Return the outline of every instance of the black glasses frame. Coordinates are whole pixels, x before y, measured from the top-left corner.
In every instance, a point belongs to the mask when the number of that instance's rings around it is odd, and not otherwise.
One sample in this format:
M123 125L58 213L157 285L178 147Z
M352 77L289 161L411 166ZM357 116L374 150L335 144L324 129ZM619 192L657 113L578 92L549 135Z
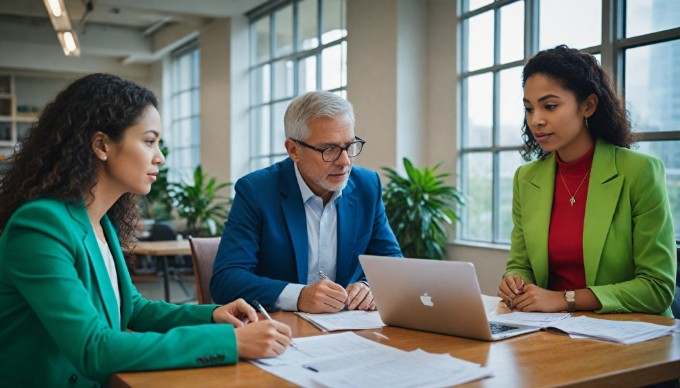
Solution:
M322 159L326 162L335 162L342 155L342 151L346 151L349 158L354 158L360 154L366 141L360 138L355 136L355 140L343 147L335 145L323 148L316 147L299 140L290 138L295 142L305 147L316 151L321 153ZM339 149L340 151L335 158L331 160L327 160L325 156L327 151L332 149ZM349 155L349 148L356 145L356 144L360 144L360 147L355 155Z

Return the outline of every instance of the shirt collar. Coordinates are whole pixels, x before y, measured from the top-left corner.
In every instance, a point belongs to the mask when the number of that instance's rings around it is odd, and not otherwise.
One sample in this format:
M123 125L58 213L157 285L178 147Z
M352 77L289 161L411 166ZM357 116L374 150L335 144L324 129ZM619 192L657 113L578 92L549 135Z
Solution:
M298 185L299 186L303 201L303 203L307 203L310 198L321 198L314 194L304 180L299 171L297 163L294 163L294 168ZM330 202L337 203L340 199L342 195L342 190L334 192Z

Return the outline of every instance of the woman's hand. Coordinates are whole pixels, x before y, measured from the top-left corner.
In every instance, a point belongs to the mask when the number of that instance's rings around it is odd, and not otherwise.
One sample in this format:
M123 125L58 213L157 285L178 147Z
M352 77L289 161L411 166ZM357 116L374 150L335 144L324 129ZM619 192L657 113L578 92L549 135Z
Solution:
M219 323L225 323L232 324L236 329L244 326L251 322L257 322L258 318L256 312L253 307L248 304L242 299L237 299L236 301L226 304L215 309L212 316L214 322Z
M235 329L235 333L239 358L253 358L274 357L284 352L290 344L292 333L290 327L283 323L273 320L264 320Z
M564 297L564 292L560 291L552 291L541 288L533 284L526 284L523 288L522 294L515 297L510 303L510 307L523 312L558 312L567 310L568 306Z
M523 293L524 285L524 281L519 275L513 274L508 274L504 278L499 285L499 290L497 295L509 306L511 306L514 299Z

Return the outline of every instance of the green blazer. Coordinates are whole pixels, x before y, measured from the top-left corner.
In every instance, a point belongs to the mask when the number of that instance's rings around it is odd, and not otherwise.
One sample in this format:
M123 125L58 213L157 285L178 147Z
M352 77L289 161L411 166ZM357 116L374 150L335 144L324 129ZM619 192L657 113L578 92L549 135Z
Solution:
M659 159L597 140L594 153L586 207L583 237L583 248L586 284L603 305L598 313L615 313L638 312L671 316L669 307L673 299L676 268L676 249L670 207L666 190L664 166ZM556 171L555 153L519 167L515 174L513 188L513 218L514 226L511 237L510 257L505 274L512 273L521 275L525 280L546 289L548 284L548 238Z
M115 372L190 367L235 363L238 359L233 326L224 324L210 324L215 305L174 305L146 300L135 289L126 268L115 230L108 218L103 218L102 225L116 265L121 303L120 315L116 313L117 304L105 265L84 206L71 206L57 200L41 199L24 204L11 217L0 237L0 362L0 381L8 386L91 386L103 383Z

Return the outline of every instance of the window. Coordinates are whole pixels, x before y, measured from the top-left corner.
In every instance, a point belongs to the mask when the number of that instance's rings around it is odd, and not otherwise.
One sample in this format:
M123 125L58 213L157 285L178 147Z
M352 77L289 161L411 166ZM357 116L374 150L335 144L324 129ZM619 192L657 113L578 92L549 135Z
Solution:
M302 0L272 2L250 12L251 56L250 78L251 82L250 125L251 153L250 169L254 170L265 167L286 157L283 117L290 100L300 94L315 90L328 90L345 97L347 80L346 61L347 52L346 35L346 0Z
M459 2L459 27L461 45L459 51L459 88L460 92L459 121L459 184L467 199L458 230L458 239L488 243L509 244L512 225L511 212L512 182L515 170L523 162L519 154L522 144L520 135L523 116L521 73L524 62L539 50L565 44L594 54L615 78L619 91L624 95L639 142L633 147L662 159L666 167L668 192L676 229L676 238L680 240L680 151L680 77L680 9L674 0L495 0L469 0Z
M168 156L166 161L168 168L168 180L172 182L183 182L192 183L194 169L200 162L200 95L199 64L200 53L197 41L174 52L171 57L171 118L169 130L164 137L164 142L168 149Z

